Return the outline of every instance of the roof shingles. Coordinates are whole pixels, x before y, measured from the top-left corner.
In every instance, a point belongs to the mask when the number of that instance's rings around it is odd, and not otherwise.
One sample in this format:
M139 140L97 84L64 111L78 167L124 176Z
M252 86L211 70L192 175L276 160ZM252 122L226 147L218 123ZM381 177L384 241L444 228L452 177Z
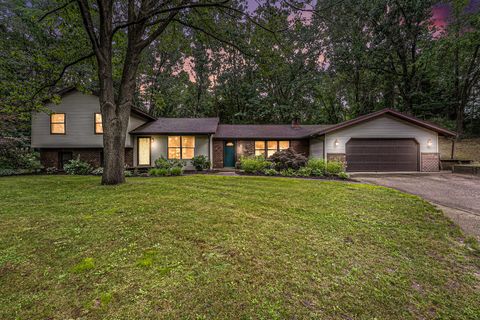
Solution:
M212 134L216 132L219 120L218 118L158 118L157 120L143 125L131 131L130 134L175 134L185 133L198 134Z

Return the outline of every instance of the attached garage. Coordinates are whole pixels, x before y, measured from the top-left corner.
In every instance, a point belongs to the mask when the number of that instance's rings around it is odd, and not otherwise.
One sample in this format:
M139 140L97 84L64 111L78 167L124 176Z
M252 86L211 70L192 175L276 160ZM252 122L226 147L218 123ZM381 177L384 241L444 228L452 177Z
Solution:
M385 109L326 128L318 133L312 138L324 138L324 157L329 161L341 161L345 163L347 171L355 172L439 171L440 167L440 160L438 148L438 134L451 138L455 137L455 133L433 124L390 109Z
M346 154L347 170L352 172L359 171L364 172L391 171L419 171L419 144L413 139L404 139L352 138L346 143Z

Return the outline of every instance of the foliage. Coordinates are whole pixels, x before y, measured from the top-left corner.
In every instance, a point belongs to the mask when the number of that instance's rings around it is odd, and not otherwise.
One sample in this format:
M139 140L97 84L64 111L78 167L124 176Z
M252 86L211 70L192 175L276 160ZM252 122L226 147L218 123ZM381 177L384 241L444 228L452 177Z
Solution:
M155 160L155 167L161 169L169 169L177 167L182 168L186 165L186 161L185 160L175 159L166 159L165 157L161 156L161 157Z
M10 176L18 174L18 170L7 168L0 168L0 176Z
M99 168L94 168L96 169L92 170L91 174L94 175L100 176L103 175L103 167L97 167Z
M295 169L291 168L287 168L287 169L280 170L280 175L288 177L297 176L297 171Z
M340 172L336 175L341 179L344 179L345 180L349 178L349 175L345 172Z
M127 177L131 177L133 176L133 172L129 170L125 170L124 172L124 176Z
M210 167L210 162L208 159L205 155L199 155L192 158L192 163L196 170L201 171Z
M343 162L337 161L327 161L325 169L325 174L333 176L345 171L345 168Z
M276 170L272 168L268 168L263 170L263 174L267 175L268 176L274 176L279 175L279 172Z
M268 161L268 160L261 156L254 156L250 157L241 157L240 162L240 169L247 173L260 173L267 169L271 167L271 162Z
M48 174L55 174L59 172L58 168L54 167L48 167L45 169L45 173Z
M149 170L148 173L151 176L169 176L170 174L170 169L164 168L153 168Z
M290 169L297 170L300 168L305 166L307 162L307 158L303 155L299 153L297 153L293 150L289 148L285 150L279 151L273 154L269 159L273 164L274 168L279 171L286 169Z
M312 171L314 170L308 167L302 167L297 171L297 175L303 177L308 177L312 175Z
M170 169L170 174L173 176L177 176L182 175L183 171L184 170L180 167L174 167Z
M82 161L78 155L77 159L73 159L67 162L64 166L64 170L67 174L74 175L87 175L91 173L92 169L91 165L86 162Z
M324 159L312 158L310 159L308 159L307 166L308 168L312 169L312 174L316 176L321 176L325 175L325 172L326 162Z

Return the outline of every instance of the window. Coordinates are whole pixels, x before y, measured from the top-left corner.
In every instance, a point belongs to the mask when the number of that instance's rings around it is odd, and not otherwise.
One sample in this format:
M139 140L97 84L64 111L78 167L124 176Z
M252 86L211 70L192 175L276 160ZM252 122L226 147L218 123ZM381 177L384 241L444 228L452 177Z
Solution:
M94 130L95 134L103 134L103 130L102 115L101 113L95 113L94 116L95 120L94 127L95 125Z
M288 141L281 141L272 140L268 141L255 141L255 155L258 156L265 156L269 157L271 156L278 151L285 150L289 148L290 146L290 142Z
M255 156L265 156L265 141L255 141Z
M195 149L195 136L168 136L168 159L191 159L194 157Z
M63 113L57 113L55 114L51 114L50 119L50 124L51 134L65 134L65 114Z
M143 166L148 166L152 163L150 162L151 154L150 156L151 150L151 139L148 137L139 137L138 140L138 165Z

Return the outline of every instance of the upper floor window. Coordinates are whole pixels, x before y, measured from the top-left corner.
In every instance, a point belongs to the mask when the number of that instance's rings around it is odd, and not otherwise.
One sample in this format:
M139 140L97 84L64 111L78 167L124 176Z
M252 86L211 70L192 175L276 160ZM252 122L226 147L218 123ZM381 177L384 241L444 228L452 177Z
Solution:
M95 118L95 121L94 126L95 134L103 134L102 113L96 113L94 114Z
M194 157L195 149L195 136L168 136L168 159L191 159Z
M290 142L288 141L284 141L271 140L267 141L255 141L255 155L258 156L264 156L269 157L273 155L275 153L279 151L288 149L290 146Z
M64 134L66 133L65 126L65 122L66 118L65 113L56 113L50 115L50 133L53 134Z

